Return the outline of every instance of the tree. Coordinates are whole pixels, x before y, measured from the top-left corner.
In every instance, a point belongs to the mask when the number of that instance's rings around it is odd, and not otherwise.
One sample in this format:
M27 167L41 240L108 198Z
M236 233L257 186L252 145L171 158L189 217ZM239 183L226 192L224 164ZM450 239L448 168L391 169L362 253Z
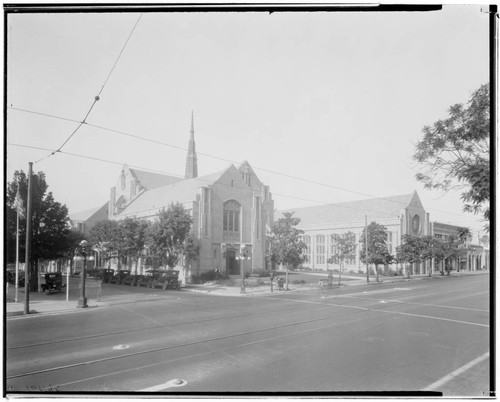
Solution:
M422 255L423 244L422 243L421 238L406 234L402 236L402 241L400 246L396 247L396 259L397 261L406 265L407 273L408 278L410 278L411 270L412 265L421 261ZM410 267L407 265L410 264Z
M459 243L456 238L457 237L451 236L443 242L443 248L445 265L446 265L446 261L453 258L457 258L457 255L458 257L460 251L459 247ZM450 275L450 272L449 265L446 266L447 274L448 275Z
M109 262L114 257L118 257L118 261L120 262L121 258L120 252L123 248L121 244L121 236L119 224L117 221L109 220L98 221L95 225L93 225L89 232L89 242L93 248L99 251L101 258Z
M300 218L293 217L293 212L284 212L282 217L280 218L273 224L271 232L271 257L273 261L281 265L284 265L286 269L286 290L288 290L288 278L289 268L299 266L306 258L301 254L306 247L306 245L301 239L301 237L304 232L295 227L300 223Z
M457 104L449 108L449 117L443 120L439 120L431 126L425 126L422 131L424 137L417 143L415 153L413 157L421 166L421 171L416 174L416 179L424 184L425 188L447 191L451 189L463 190L460 197L464 203L464 212L482 213L484 220L489 221L490 209L489 205L490 197L490 173L489 162L490 146L489 142L490 130L490 114L489 85L485 84L473 93L467 105Z
M364 228L360 238L361 243L360 254L360 258L362 262L375 265L375 268L377 281L379 280L378 265L384 264L389 264L393 259L392 255L388 251L386 242L387 240L387 229L386 227L375 222L371 222L368 226L368 261L366 261L366 230Z
M67 250L69 230L69 221L67 207L54 200L52 192L47 192L48 188L44 172L32 173L32 221L31 264L29 268L31 277L31 290L37 290L38 262L42 259L56 259L64 256ZM7 224L6 242L7 246L7 259L10 263L15 261L16 241L16 210L13 206L15 196L18 190L22 199L27 207L28 179L24 171L15 171L13 181L7 184L6 204ZM20 261L25 261L26 221L22 219L19 230L19 249Z
M124 250L125 255L135 263L135 272L137 273L139 259L146 243L147 235L150 224L149 222L143 219L135 219L128 217L119 222L119 230L121 234L121 244L118 248Z
M328 263L339 263L339 280L338 284L340 285L341 281L341 275L342 269L346 260L355 258L356 252L356 237L354 233L349 231L340 235L338 234L333 234L332 239L336 247L336 253L328 259Z
M72 263L75 253L76 248L78 247L81 241L86 239L83 233L73 228L71 228L66 239L66 243L64 257Z
M431 260L431 264L437 262L439 263L443 261L444 257L444 251L443 242L431 235L428 235L421 238L420 241L422 246L421 251L421 261ZM429 270L429 276L433 275L432 274L432 266Z
M147 243L152 253L157 255L168 267L173 268L183 256L188 261L195 260L199 254L199 247L196 243L193 235L191 231L192 219L189 213L181 203L171 203L167 209L162 209L157 215L157 220L151 224L147 236Z
M481 244L486 247L489 247L490 245L490 237L487 233L480 238L480 244Z

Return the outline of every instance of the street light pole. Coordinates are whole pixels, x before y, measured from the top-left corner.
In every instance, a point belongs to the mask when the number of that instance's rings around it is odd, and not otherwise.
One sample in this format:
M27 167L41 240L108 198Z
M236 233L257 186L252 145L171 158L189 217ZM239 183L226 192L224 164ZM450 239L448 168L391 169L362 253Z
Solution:
M244 266L243 266L245 258L243 255L241 255L235 258L238 260L239 260L240 268L241 283L240 294L245 294L246 292L244 280Z
M88 308L87 299L85 296L85 291L86 269L87 257L89 253L90 246L86 240L82 240L77 248L76 247L75 253L80 255L75 255L74 260L77 261L81 261L83 257L83 268L81 273L80 286L80 296L78 300L78 308Z
M29 162L28 184L27 207L26 239L25 256L25 297L24 314L29 314L29 304L30 280L29 282L30 276L31 252L31 241L32 219L32 203L33 179L32 170L33 162Z

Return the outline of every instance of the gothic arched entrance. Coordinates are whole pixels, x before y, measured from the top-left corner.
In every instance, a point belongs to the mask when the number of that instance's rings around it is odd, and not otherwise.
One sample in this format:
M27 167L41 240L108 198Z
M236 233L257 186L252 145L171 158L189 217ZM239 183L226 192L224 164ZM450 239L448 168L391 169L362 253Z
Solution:
M239 274L239 267L238 262L236 259L236 252L233 250L228 250L226 253L226 271L228 275L235 275Z

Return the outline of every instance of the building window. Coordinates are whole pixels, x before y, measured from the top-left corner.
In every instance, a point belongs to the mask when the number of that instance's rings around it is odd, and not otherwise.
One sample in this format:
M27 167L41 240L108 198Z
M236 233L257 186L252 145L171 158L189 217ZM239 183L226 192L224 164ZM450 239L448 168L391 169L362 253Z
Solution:
M204 218L203 222L204 230L204 235L208 237L208 224L209 204L209 194L210 196L209 188L204 187L203 190L203 213Z
M319 264L325 264L325 236L323 235L316 235L316 263Z
M388 231L387 234L387 246L389 254L392 254L393 250L393 243L392 245L393 240L393 236L392 232Z
M260 206L261 208L260 201L260 197L256 195L255 200L255 221L256 239L258 240L260 239L261 223L261 212Z
M330 255L332 256L336 255L338 250L336 241L334 235L331 235L330 240Z
M223 220L224 240L228 240L239 241L240 223L240 214L241 206L237 201L233 200L229 200L224 203L223 208Z
M304 235L303 237L303 241L306 245L306 247L303 253L303 254L305 258L304 262L306 263L310 263L311 261L311 237L308 235Z

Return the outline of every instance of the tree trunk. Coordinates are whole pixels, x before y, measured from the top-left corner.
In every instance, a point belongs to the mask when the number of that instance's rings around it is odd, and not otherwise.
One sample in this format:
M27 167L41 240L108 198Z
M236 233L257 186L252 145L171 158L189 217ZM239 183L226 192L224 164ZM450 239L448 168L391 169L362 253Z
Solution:
M339 265L339 279L338 284L340 287L341 283L341 279L342 265L342 260Z
M289 272L288 265L285 266L286 270L286 282L285 284L286 288L284 288L288 291L289 289L289 285L288 287L289 281L289 275L288 277Z

